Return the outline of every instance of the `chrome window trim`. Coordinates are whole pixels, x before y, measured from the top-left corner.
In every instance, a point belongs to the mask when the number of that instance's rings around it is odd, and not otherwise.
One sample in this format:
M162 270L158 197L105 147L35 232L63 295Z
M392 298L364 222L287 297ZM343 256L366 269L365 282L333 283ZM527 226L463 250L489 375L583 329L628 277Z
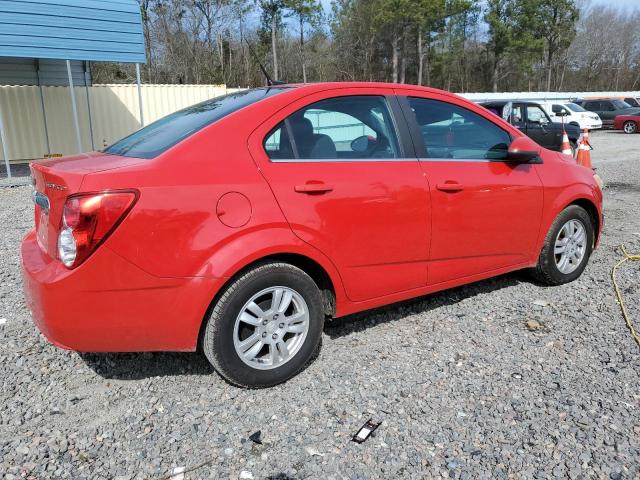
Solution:
M354 159L339 159L341 158L333 159L268 159L272 163L302 163L306 164L311 163L352 163L375 162L417 162L420 160L412 156L411 158L376 158Z
M270 159L270 163L351 163L374 162L408 162L412 161L421 162L446 162L465 163L469 162L474 163L512 163L506 159L501 160L481 159L463 159L441 158L390 158L386 159L376 158L372 159L291 159Z

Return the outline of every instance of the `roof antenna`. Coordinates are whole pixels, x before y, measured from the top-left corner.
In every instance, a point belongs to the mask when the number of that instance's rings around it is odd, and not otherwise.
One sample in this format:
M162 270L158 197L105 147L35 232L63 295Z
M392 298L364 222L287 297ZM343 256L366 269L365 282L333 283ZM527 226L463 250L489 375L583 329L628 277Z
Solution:
M263 74L266 78L268 86L281 85L285 84L285 82L278 80L273 80L270 76L265 68L259 60L246 37L243 38L243 39L247 45L252 56L256 62L259 66Z

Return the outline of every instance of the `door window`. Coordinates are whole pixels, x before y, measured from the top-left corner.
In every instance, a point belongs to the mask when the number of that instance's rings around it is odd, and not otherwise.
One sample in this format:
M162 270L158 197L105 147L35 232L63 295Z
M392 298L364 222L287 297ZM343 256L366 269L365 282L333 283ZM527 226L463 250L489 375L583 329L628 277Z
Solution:
M420 129L426 152L426 159L478 159L503 160L507 158L508 147L511 142L511 137L507 132L483 117L464 108L441 101L413 97L408 100ZM513 116L518 107L514 105Z
M271 160L286 159L313 160L330 159L391 159L400 157L398 143L385 98L380 96L351 96L331 98L312 104L294 113L278 125L265 139L263 147Z
M548 119L545 113L542 108L536 105L527 105L527 121L530 123L539 124L544 123L548 123Z
M603 111L614 111L615 109L614 104L613 106L612 102L606 101L608 102L601 102L601 107Z
M601 104L601 102L597 101L590 101L585 103L584 108L591 111L602 111Z
M512 110L510 123L511 123L516 126L522 126L524 123L524 118L525 118L523 110L523 106L520 104L514 104Z

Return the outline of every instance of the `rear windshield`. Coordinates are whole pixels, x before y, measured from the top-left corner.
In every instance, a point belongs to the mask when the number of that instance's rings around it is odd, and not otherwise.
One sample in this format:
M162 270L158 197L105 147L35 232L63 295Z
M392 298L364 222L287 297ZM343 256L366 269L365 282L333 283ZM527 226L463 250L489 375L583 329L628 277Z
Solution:
M588 110L586 110L582 107L581 106L574 103L565 103L564 105L568 108L574 112L585 112Z
M153 158L205 127L242 108L283 91L288 87L278 87L276 88L263 88L240 91L214 98L173 113L160 119L107 147L104 153L139 158Z

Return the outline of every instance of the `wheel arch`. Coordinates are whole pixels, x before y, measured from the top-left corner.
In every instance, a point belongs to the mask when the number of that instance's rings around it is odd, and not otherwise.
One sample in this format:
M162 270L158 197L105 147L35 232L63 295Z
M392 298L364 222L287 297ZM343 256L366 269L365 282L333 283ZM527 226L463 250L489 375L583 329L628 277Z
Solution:
M231 275L225 278L227 279L216 292L207 309L201 321L197 342L197 350L201 349L202 341L206 325L206 320L220 297L231 283L248 271L260 265L277 262L289 264L299 268L312 278L320 290L323 300L324 310L325 316L334 316L336 313L337 292L336 288L341 288L341 284L336 285L337 282L333 279L325 267L321 263L307 255L301 253L289 251L284 251L273 253L252 259L244 263Z
M601 226L601 222L599 212L596 206L592 200L585 198L577 198L570 203L566 205L563 209L568 207L572 205L576 205L581 207L586 210L590 217L594 228L594 248L597 243L597 239L599 238Z

